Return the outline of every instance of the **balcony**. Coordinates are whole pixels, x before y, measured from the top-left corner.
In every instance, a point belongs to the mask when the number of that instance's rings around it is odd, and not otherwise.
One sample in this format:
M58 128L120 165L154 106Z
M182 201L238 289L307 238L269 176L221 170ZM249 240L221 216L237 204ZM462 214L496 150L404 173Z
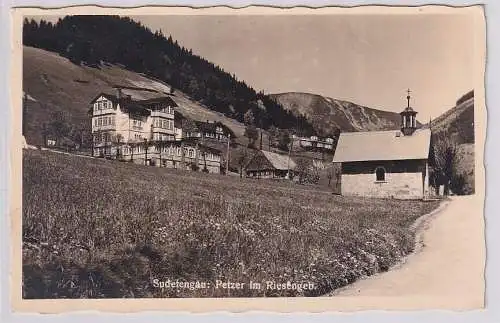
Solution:
M107 124L109 125L101 125L95 126L97 125L92 125L92 132L108 130L116 130L116 125L112 124Z
M174 113L160 112L162 111L152 111L151 113L151 117L161 117L171 119L175 118L174 117ZM173 110L171 111L173 112Z
M175 129L168 129L160 127L157 127L153 126L152 128L152 132L155 133L155 132L160 133L168 134L173 135L175 135Z

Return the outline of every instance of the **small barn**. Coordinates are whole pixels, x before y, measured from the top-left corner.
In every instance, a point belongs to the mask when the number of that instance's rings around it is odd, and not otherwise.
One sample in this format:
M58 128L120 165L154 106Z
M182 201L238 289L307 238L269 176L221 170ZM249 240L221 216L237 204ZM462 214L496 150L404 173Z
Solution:
M408 98L408 106L401 114L401 130L344 133L340 135L333 162L341 164L340 191L341 195L351 195L386 198L415 199L424 198L429 192L429 157L431 141L431 129L417 129L416 112L409 105L409 95Z
M248 177L265 178L272 178L283 179L288 178L288 174L294 172L292 171L296 168L296 164L289 156L267 151L257 151L254 155L249 161L245 168L246 174Z

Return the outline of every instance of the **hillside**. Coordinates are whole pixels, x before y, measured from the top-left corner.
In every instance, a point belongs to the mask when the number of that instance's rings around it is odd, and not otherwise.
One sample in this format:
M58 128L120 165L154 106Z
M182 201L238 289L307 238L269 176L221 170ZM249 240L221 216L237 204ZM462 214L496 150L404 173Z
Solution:
M457 144L470 144L474 143L474 92L470 91L459 99L454 107L453 107L435 119L431 121L431 125L433 132L437 135L445 133L453 139Z
M456 105L435 119L431 121L431 125L432 131L436 139L443 137L451 139L451 142L457 144L459 149L457 168L457 173L463 175L465 183L464 187L464 191L469 194L475 192L475 146L474 123L474 91L470 91L457 100Z
M153 89L162 92L169 92L169 84L157 81L115 65L108 64L98 69L73 64L69 60L54 53L39 49L25 46L23 50L23 89L27 96L27 109L26 138L29 144L41 144L43 124L49 122L55 113L62 113L66 119L74 128L83 130L88 132L90 128L90 119L87 113L90 101L100 92L114 93L113 85L117 84L125 86ZM243 140L244 125L217 112L211 110L202 104L192 100L187 95L176 89L174 98L179 106L178 110L184 115L195 120L203 121L208 120L221 121L233 130L239 139ZM149 92L141 91L133 91L133 97L144 98Z
M334 128L339 128L342 132L365 131L387 130L398 129L400 126L400 115L396 113L368 108L349 102L330 98L314 94L295 92L271 94L271 97L279 103L286 109L297 115L304 115L313 125L316 131L322 135L329 135Z
M213 63L208 61L182 46L170 36L166 36L160 31L152 31L138 22L127 17L97 16L66 16L54 24L45 21L25 20L23 27L23 45L47 50L68 58L76 67L84 65L93 67L95 73L99 74L99 69L105 68L110 63L165 82L189 96L209 109L243 123L245 113L251 110L255 119L255 124L265 129L272 126L283 129L292 129L298 122L306 133L313 134L312 125L306 120L287 111L261 91L257 93L254 89Z

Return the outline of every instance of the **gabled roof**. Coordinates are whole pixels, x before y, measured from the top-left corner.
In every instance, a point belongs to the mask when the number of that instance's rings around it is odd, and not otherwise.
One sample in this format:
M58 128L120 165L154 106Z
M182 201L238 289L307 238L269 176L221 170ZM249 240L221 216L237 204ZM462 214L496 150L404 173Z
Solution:
M341 133L338 142L334 157L333 162L374 161L387 160L398 160L427 159L429 155L431 132L429 129L417 129L411 136L405 136L397 130L385 131L361 132Z
M289 156L267 151L257 151L247 164L245 168L247 170L253 171L258 170L276 169L277 170L288 170L290 166L290 170L296 169L296 164Z
M117 96L110 94L102 92L99 94L90 101L90 104L93 104L96 100L102 96L116 104L119 100Z
M261 151L264 155L271 163L274 168L280 170L286 170L290 169L288 167L293 170L296 166L296 164L288 155L284 155L268 151Z
M146 116L150 115L148 108L150 106L159 103L165 103L173 107L177 107L178 106L173 99L167 96L159 97L152 98L143 100L135 100L126 96L119 98L114 95L102 92L94 98L90 103L91 106L96 100L102 96L109 100L113 102L114 106L113 108L116 108L116 104L119 104L121 109L125 112L133 115ZM93 110L92 106L89 110L89 114L91 114Z

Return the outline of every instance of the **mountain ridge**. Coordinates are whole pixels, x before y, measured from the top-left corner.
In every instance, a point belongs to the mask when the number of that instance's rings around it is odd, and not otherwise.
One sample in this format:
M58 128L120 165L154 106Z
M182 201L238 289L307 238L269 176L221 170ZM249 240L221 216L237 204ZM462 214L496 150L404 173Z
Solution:
M269 95L286 109L297 115L301 115L311 121L315 130L321 134L326 135L332 132L332 128L337 128L342 132L365 131L392 130L400 129L400 117L399 113L376 109L360 105L349 101L341 100L312 93L304 92L284 92L282 93L274 93Z

